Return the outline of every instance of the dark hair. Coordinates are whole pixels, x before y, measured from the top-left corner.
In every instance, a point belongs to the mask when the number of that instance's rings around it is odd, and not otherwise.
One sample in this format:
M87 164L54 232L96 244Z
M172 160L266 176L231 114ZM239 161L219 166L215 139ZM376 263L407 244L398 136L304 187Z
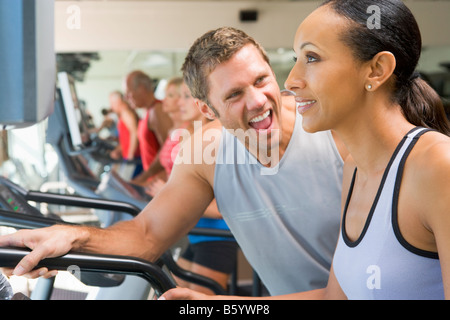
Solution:
M148 91L153 92L154 90L154 85L152 80L149 75L140 70L134 70L127 75L127 79L129 79L131 87L131 88L136 89L140 86L142 86Z
M431 128L450 136L450 124L446 116L441 98L415 71L421 54L422 46L421 34L417 23L412 13L401 0L326 0L321 5L328 5L338 14L349 20L349 26L342 35L342 39L353 51L356 58L363 62L371 60L378 52L389 51L396 57L396 67L394 71L395 81L395 88L392 99L401 106L405 118L414 125ZM371 8L378 10L379 26L369 26L369 18L375 13Z

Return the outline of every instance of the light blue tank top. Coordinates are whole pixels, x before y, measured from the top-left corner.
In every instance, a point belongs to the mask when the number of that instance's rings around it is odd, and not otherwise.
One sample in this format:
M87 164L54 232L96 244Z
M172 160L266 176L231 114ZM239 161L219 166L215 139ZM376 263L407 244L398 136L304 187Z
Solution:
M292 138L277 168L265 169L232 134L223 129L215 171L214 190L219 209L246 257L272 295L285 294L323 287L327 281L332 258L339 234L340 204L343 163L330 132L308 133L303 130L301 116L298 114Z
M444 299L444 294L440 263L437 254L415 248L405 241L400 232L397 220L397 206L404 165L409 154L421 135L430 130L422 128L415 128L406 135L396 149L386 169L377 194L363 230L359 238L353 242L347 237L345 230L345 222L346 212L351 196L356 174L355 170L343 216L341 233L333 262L333 268L337 279L347 298L360 300L373 299L393 300Z

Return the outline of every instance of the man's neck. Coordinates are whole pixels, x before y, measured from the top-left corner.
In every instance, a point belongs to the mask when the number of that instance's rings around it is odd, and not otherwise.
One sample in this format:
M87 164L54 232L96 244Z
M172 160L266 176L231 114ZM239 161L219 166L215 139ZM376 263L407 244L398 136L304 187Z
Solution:
M149 96L146 105L146 109L150 109L154 107L158 100L153 96L150 97Z

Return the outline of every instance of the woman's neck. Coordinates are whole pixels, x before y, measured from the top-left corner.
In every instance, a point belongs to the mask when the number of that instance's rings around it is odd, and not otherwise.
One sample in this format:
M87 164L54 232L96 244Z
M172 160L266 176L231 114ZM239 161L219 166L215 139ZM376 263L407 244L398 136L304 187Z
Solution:
M414 126L405 119L399 106L392 105L390 107L381 109L375 114L368 116L363 115L355 122L351 125L336 129L336 131L348 150L357 166L359 174L363 174L368 176L377 175L383 172L387 165L395 149L406 133L414 127Z

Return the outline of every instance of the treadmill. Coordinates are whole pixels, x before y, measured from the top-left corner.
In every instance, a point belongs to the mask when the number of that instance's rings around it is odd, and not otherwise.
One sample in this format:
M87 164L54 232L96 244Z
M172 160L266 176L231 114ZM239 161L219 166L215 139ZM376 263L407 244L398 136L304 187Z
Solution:
M140 198L119 190L109 200L105 200L99 187L101 180L86 166L90 159L103 159L104 150L112 147L97 139L74 142L75 133L79 130L76 113L81 110L63 104L61 87L56 87L56 56L54 47L54 0L42 0L36 1L16 0L11 2L0 2L0 19L6 27L7 37L0 37L0 41L6 42L0 45L0 67L2 74L0 81L0 123L3 130L30 126L49 118L48 127L48 140L60 154L60 162L67 165L62 168L76 192L76 196L45 193L26 190L6 179L1 179L0 212L0 225L18 228L36 228L57 223L67 223L55 216L43 216L38 209L30 205L28 201L52 203L62 205L77 205L83 207L102 209L106 207L120 215L117 220L137 214L149 200L144 192ZM124 298L135 299L148 298L144 291L149 289L147 281L139 277L135 284L118 290L106 299L120 299ZM13 266L24 250L1 248L0 263L3 267ZM122 280L110 277L113 281L112 289L119 288L136 274L132 272ZM129 187L112 174L112 178L103 184ZM98 260L100 267L87 266L88 271L94 271L100 268L103 273L109 269L116 270L115 266L102 267ZM72 93L72 88L64 87L65 95ZM106 188L111 192L118 188ZM50 263L49 267L59 268ZM67 117L69 111L75 112ZM121 201L124 195L127 201Z
M57 215L52 214L44 215L35 207L30 205L29 202L40 203L58 204L123 212L133 216L139 212L139 208L127 203L116 201L36 191L29 191L3 177L0 177L0 225L20 229L31 229L47 227L56 224L64 224L75 225L77 224L64 221ZM111 257L113 265L94 265L98 260L86 260L93 263L83 269L84 264L80 265L72 263L81 269L79 280L87 285L100 287L96 296L89 297L90 299L105 300L146 300L151 292L153 283L139 272L133 272L129 270L125 272L118 272L125 267L121 259L138 261L132 257ZM171 274L209 288L218 294L227 294L214 280L183 270L178 267L174 261L170 252L166 252L155 264L149 263L150 268L160 268L166 278L171 279L161 281L174 283ZM32 300L49 300L52 294L54 278L48 279L40 278L31 296ZM0 250L0 267L13 267L9 264L4 264L2 253L8 254L8 250ZM15 248L14 252L23 257L27 250ZM59 270L68 270L57 266L51 264L47 267ZM40 264L46 266L47 259ZM148 263L141 260L140 265ZM118 265L113 264L119 260Z

